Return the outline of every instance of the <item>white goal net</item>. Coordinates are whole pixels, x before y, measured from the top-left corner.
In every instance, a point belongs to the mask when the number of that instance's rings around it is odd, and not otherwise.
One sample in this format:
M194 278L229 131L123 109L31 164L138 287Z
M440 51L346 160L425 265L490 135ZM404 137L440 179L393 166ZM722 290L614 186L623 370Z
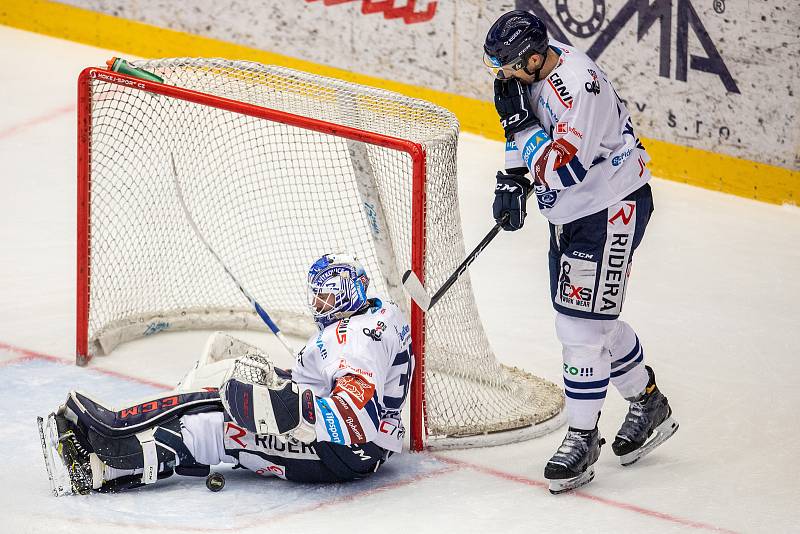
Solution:
M450 112L432 104L382 90L283 68L241 61L181 58L135 62L136 66L163 77L164 84L138 80L101 69L86 69L81 77L79 160L78 360L84 362L94 354L111 352L117 344L164 330L265 328L242 294L192 230L178 199L171 159L189 212L211 247L285 332L307 336L315 328L305 305L307 269L322 253L344 251L355 254L364 263L375 290L395 300L412 318L412 334L421 375L415 377L419 395L412 399L413 448L458 446L516 440L538 435L560 424L563 396L557 386L526 372L501 365L489 346L474 300L469 275L464 275L433 309L424 315L403 293L399 275L413 267L428 288L438 288L465 257L458 205L456 177L457 120Z

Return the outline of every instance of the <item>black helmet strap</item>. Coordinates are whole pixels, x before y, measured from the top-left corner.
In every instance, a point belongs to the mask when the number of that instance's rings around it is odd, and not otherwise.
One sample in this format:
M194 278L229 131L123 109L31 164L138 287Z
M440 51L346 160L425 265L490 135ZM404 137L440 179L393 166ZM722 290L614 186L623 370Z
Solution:
M549 45L543 53L539 52L533 52L543 55L543 60L539 68L533 71L529 70L528 65L530 58L530 56L526 62L522 70L527 74L534 77L534 82L539 82L540 78L541 69L542 70L547 59L547 53L549 49Z

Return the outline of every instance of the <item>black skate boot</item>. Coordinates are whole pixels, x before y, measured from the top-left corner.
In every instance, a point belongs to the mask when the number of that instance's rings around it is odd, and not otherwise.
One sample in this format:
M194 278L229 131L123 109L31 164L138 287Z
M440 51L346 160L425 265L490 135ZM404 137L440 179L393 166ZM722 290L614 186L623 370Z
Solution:
M650 367L646 366L649 377L648 383L644 393L638 399L631 399L629 410L625 420L617 434L612 446L614 453L620 457L620 463L624 466L631 465L653 450L675 433L680 425L671 417L672 411L668 403L668 399L660 392L655 382L654 372Z
M594 479L594 469L593 465L598 459L601 447L606 441L600 437L598 429L588 430L581 430L570 427L560 447L546 465L544 475L550 482L549 490L553 495L566 492L586 484Z
M60 409L59 412L48 416L46 423L42 417L37 418L45 463L53 493L57 496L72 494L87 494L93 489L93 468L102 470L102 464L92 450L86 437L81 429L65 418Z

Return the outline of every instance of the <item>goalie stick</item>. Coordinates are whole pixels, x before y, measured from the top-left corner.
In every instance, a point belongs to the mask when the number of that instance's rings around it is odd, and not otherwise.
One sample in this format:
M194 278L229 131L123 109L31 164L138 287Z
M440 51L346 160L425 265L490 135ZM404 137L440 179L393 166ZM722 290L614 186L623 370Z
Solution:
M255 299L243 286L223 261L206 240L200 231L190 213L184 199L183 194L178 178L177 170L173 153L170 154L173 178L175 184L178 198L185 215L194 232L207 249L222 267L241 292L247 299L254 308L258 315L282 344L291 356L295 358L295 352L277 325Z
M402 282L406 291L415 303L425 312L432 308L455 283L458 279L468 268L496 236L502 227L508 220L509 214L506 212L501 220L494 225L494 226L459 266L455 271L435 293L432 297L429 295L422 284L416 273L408 269L402 276ZM527 194L529 199L535 188L531 187Z

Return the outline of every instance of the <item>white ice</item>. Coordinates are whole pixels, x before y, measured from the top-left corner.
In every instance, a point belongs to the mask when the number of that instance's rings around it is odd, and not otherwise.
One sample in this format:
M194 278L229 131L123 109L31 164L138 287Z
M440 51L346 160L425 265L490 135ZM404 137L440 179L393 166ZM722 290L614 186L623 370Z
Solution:
M623 316L636 330L682 427L670 441L633 467L622 468L607 445L596 467L596 480L573 495L551 496L544 487L543 466L563 437L563 429L536 440L510 446L443 453L405 454L369 480L347 485L314 487L261 478L244 471L227 472L228 484L221 493L208 493L201 479L175 477L157 486L126 494L54 498L49 492L33 417L53 410L71 388L79 387L111 402L156 391L158 384L174 384L199 353L206 333L163 334L127 345L83 370L74 365L75 220L76 76L84 66L101 65L114 53L0 26L0 250L0 532L195 532L199 531L382 532L674 532L696 530L751 532L800 532L800 486L797 459L800 450L798 328L800 292L800 209L770 205L657 179L653 183L656 211L636 259ZM522 231L499 236L470 269L480 312L494 350L505 363L524 367L558 383L561 378L560 348L554 336L546 267L547 234L545 221L533 212ZM478 241L489 228L494 173L502 164L502 145L464 133L459 149L460 200L467 248ZM627 404L611 391L599 427L611 439L625 414ZM267 335L247 334L262 345L274 343Z

